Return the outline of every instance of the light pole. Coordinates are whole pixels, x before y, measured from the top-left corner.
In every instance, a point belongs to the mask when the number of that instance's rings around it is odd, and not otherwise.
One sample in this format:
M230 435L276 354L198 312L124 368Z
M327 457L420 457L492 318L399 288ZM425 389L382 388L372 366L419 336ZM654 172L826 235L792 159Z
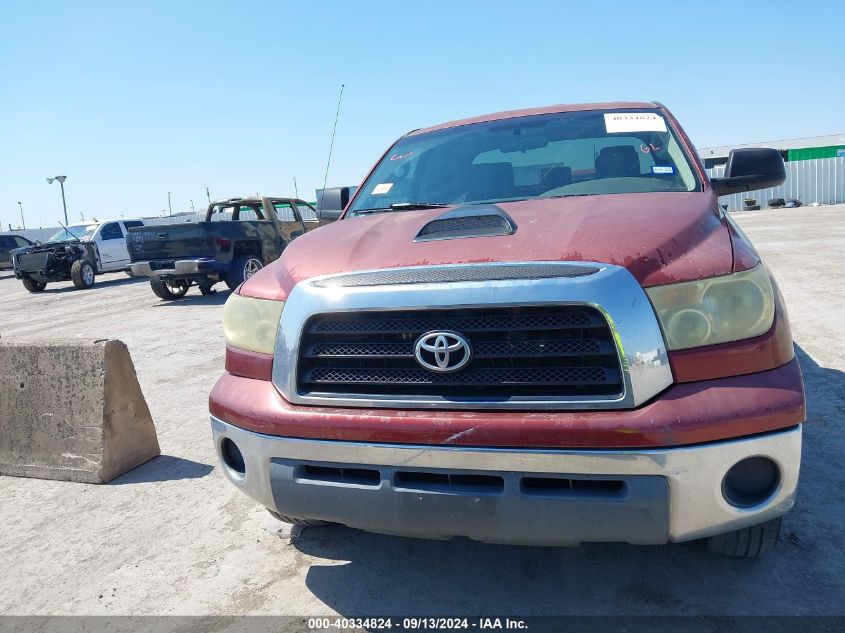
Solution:
M190 200L191 203L192 213L195 213L194 201L192 200Z
M22 204L19 200L17 203L19 205L22 223L22 228L25 229L25 222L23 213L22 208Z
M46 178L48 184L52 184L54 181L58 181L60 183L64 213L65 223L66 227L68 224L67 212L66 203L64 189L64 183L67 177L63 175L50 178Z
M210 203L210 191L208 185L206 188L206 192L209 205Z
M168 192L168 203L169 215L172 216L171 196L171 192Z

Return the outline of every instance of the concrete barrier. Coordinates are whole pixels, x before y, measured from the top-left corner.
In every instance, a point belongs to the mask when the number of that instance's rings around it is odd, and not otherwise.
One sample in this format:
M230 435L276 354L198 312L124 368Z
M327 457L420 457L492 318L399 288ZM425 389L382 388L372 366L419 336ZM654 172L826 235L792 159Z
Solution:
M155 428L126 345L118 340L70 340L57 342L0 343L0 474L93 483L107 482L160 454Z

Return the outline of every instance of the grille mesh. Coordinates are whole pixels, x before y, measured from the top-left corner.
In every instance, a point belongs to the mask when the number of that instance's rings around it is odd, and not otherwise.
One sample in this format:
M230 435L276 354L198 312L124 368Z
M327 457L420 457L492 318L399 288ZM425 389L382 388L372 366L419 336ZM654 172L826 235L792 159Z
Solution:
M315 383L413 384L427 385L431 384L468 385L484 385L496 383L501 385L542 383L549 385L579 385L592 384L606 381L608 371L599 367L555 368L540 368L473 369L451 373L439 374L422 369L402 368L379 369L375 368L347 368L339 369L318 368L311 371L308 381Z
M363 320L332 320L318 321L314 328L314 332L325 333L356 332L396 332L417 331L421 333L427 330L439 329L467 331L509 330L515 328L531 330L582 327L599 324L587 313L572 313L568 314L543 314L539 315L456 317L405 319L389 318L374 318Z
M603 347L598 339L591 338L583 339L566 339L554 341L486 341L475 346L473 352L476 357L511 357L515 355L572 355L601 354ZM316 357L413 357L415 346L411 343L338 343L336 344L319 344L314 346L309 355Z
M300 343L300 355L297 367L299 392L305 394L341 395L350 398L421 396L452 398L570 397L617 396L623 392L620 364L610 328L599 310L586 306L561 305L511 308L481 308L338 313L316 315L306 323ZM429 370L419 364L414 353L416 341L423 335L433 331L458 332L468 341L472 353L470 362L460 370L444 373Z
M419 232L417 237L432 237L438 234L476 230L484 230L507 234L512 231L512 227L505 217L497 215L477 215L471 216L437 219L426 224Z

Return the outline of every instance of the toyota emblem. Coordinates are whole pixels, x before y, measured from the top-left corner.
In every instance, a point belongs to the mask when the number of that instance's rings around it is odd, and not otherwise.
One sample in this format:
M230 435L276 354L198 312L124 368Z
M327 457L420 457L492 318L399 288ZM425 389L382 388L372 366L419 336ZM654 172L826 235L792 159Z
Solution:
M426 369L442 373L456 371L462 368L470 361L472 354L470 342L459 333L447 331L432 331L424 334L417 340L414 351L417 362Z

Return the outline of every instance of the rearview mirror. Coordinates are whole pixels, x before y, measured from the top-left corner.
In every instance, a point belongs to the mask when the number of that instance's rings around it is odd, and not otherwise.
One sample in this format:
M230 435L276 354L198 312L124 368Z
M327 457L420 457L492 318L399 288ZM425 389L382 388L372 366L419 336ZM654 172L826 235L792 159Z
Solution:
M764 189L781 185L786 179L784 163L779 150L768 148L743 148L730 151L723 178L711 178L711 184L717 196L728 195L734 193Z
M514 135L502 139L499 145L501 153L508 153L523 152L542 148L548 146L548 140L545 136L539 135Z
M327 188L318 193L317 208L317 215L319 219L332 221L339 218L349 201L350 193L349 187L335 187L333 188Z

